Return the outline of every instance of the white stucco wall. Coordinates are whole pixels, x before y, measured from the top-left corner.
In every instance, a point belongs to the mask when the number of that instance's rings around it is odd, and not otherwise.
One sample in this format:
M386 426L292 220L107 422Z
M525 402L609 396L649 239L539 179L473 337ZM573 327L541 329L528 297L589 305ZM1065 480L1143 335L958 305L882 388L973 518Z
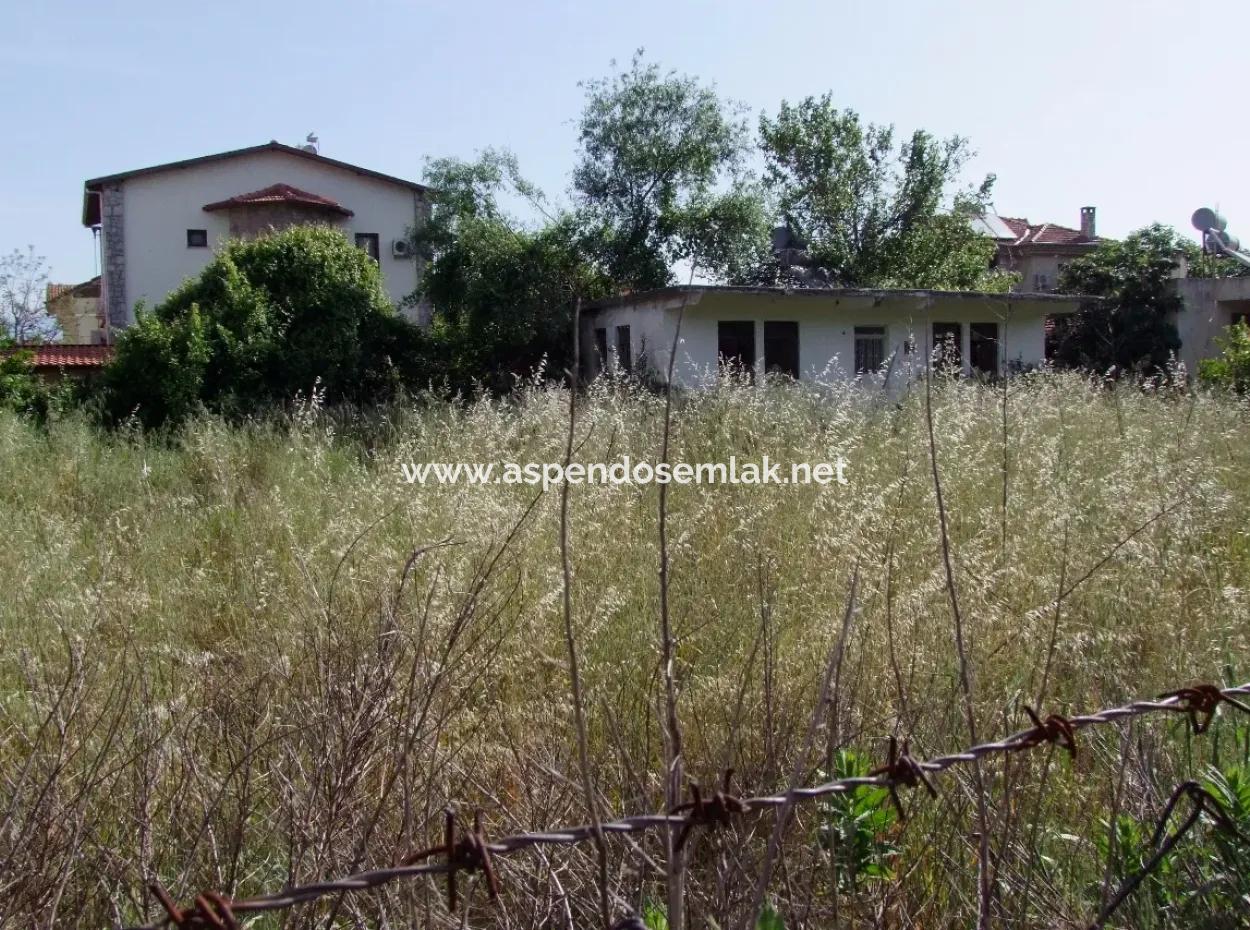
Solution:
M1232 278L1214 279L1184 278L1176 282L1177 291L1183 302L1183 309L1174 317L1181 343L1179 356L1190 375L1197 375L1200 360L1220 355L1219 341L1232 321L1233 313L1250 311L1250 278Z
M907 379L927 358L932 322L961 324L961 355L965 374L970 372L970 322L994 322L1000 324L1000 371L1013 362L1022 366L1040 366L1045 358L1044 318L1049 314L1075 311L1075 302L966 297L946 294L932 299L903 292L883 298L855 296L767 293L730 293L709 291L694 295L686 305L674 370L674 382L686 386L704 385L716 376L719 321L748 320L755 323L756 373L763 373L764 321L796 321L799 326L799 378L813 381L854 378L854 327L859 326L886 326L886 360L892 382ZM649 366L663 380L682 296L670 294L628 305L594 309L583 316L581 332L583 353L593 353L595 328L607 327L610 346L616 325L630 324L634 358L639 358L645 345ZM906 341L914 340L915 352L905 352Z
M392 240L403 237L417 222L416 192L409 188L281 152L267 151L125 179L122 186L124 208L123 223L126 263L126 298L132 321L134 304L142 298L150 308L188 277L198 274L230 233L227 210L205 212L203 206L281 182L334 200L355 214L333 223L353 242L355 232L379 234L380 265L387 292L396 304L416 288L418 277L417 261L394 259L391 254ZM207 229L210 248L187 248L186 229ZM413 308L405 312L415 320L417 312Z

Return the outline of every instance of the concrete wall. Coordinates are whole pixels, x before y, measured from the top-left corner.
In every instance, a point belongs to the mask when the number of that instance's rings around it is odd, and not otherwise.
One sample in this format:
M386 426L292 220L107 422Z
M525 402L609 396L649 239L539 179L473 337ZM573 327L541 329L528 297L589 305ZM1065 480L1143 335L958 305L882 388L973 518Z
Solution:
M388 294L396 304L416 288L419 268L414 260L392 258L391 241L405 236L423 214L419 194L412 189L284 153L269 151L126 179L122 183L121 236L109 235L108 200L104 200L105 289L112 296L124 292L125 323L133 321L133 304L142 299L151 307L187 278L198 274L230 233L228 210L205 212L202 206L282 182L332 199L355 214L334 224L352 241L356 232L379 234L380 264ZM124 287L106 279L114 270L109 246L123 243ZM210 248L187 248L186 229L207 229ZM416 308L405 311L412 319L419 317Z
M101 307L101 297L84 297L65 294L48 304L48 310L55 315L62 330L64 344L102 344L105 340L105 332L101 325L100 313Z
M1250 312L1250 278L1232 278L1214 279L1187 278L1176 281L1177 291L1183 302L1183 309L1177 314L1175 321L1182 345L1179 355L1190 375L1196 375L1200 359L1218 356L1220 352L1218 341L1232 321L1233 314Z
M921 296L902 294L885 298L839 296L835 290L827 296L709 292L694 295L685 308L674 370L674 381L687 387L710 383L717 375L719 321L746 320L755 323L756 372L763 373L764 327L765 320L794 321L799 325L799 378L806 380L853 379L855 326L886 326L886 370L891 381L907 380L927 360L933 322L961 323L961 355L965 374L970 373L969 322L992 322L1000 324L1000 372L1010 366L1038 366L1044 362L1044 320L1048 313L1073 311L1076 305L1002 299L988 300L947 294L931 300ZM652 371L663 381L682 296L672 294L628 306L597 309L584 314L581 330L583 357L593 356L594 329L605 327L612 345L615 325L630 324L635 360L645 353Z
M1071 261L1071 256L1061 256L1053 254L1035 254L1019 259L1011 270L1019 275L1019 280L1013 288L1016 292L1031 293L1056 290L1061 264ZM1038 282L1038 275L1044 275L1046 282L1044 286Z

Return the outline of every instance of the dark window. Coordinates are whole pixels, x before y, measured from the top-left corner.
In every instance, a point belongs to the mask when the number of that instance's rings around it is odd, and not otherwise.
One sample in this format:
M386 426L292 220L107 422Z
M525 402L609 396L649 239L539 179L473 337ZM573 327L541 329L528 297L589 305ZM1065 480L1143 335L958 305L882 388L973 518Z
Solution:
M619 325L615 329L616 342L617 362L622 371L628 372L632 371L632 352L630 326L626 325Z
M1239 323L1250 326L1250 312L1232 312L1230 316L1230 326L1236 325Z
M755 326L753 321L719 321L718 326L718 351L720 363L731 367L753 378L756 354L755 349Z
M854 360L856 373L867 372L876 372L881 368L885 357L885 326L856 326L854 330Z
M999 328L997 323L971 323L969 326L970 364L972 371L997 377L999 370Z
M188 248L206 248L208 244L207 230L203 229L186 229L186 244Z
M379 234L375 233L355 233L355 242L356 246L364 251L377 262L380 258Z
M595 361L596 371L599 372L606 370L608 355L607 328L595 328L594 333L596 356Z
M937 367L959 371L962 364L962 331L960 323L933 323L932 328L932 341L933 361Z
M797 322L789 321L764 321L764 345L765 369L767 373L787 375L795 379L799 379L799 326Z

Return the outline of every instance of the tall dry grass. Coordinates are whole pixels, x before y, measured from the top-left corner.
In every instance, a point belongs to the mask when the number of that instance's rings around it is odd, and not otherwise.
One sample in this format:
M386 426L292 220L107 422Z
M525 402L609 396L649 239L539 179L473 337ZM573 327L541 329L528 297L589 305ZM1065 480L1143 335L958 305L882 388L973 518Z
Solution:
M564 623L559 494L522 486L408 486L399 462L562 462L566 452L569 394L530 384L508 402L418 403L354 417L306 405L281 420L241 427L201 419L169 442L100 434L73 420L42 431L5 417L0 429L0 927L103 926L158 918L146 881L159 878L181 901L207 887L240 897L384 863L437 838L445 805L481 810L494 835L589 820L578 762ZM1000 390L956 382L934 386L934 435L969 677L965 702L943 557L922 394L895 399L845 385L749 387L728 383L674 403L669 460L849 461L847 487L671 486L667 502L678 707L687 775L708 784L729 766L743 790L776 790L790 781L816 710L816 750L798 771L811 779L840 765L839 749L880 760L887 736L909 736L917 756L965 746L971 718L983 738L1025 726L1024 706L1089 710L1197 680L1250 679L1250 448L1246 405L1222 397L1093 387L1073 377L1046 374L1013 381L1005 433ZM1083 734L1078 758L1045 750L984 766L982 795L966 769L941 777L939 799L909 798L912 817L889 825L883 877L839 875L821 838L822 812L800 804L786 827L767 895L789 926L968 927L978 912L978 865L986 870L992 926L1079 926L1096 912L1122 866L1105 852L1106 821L1117 813L1150 820L1177 781L1248 750L1227 713L1206 737L1189 738L1181 716ZM654 810L664 803L664 703L660 661L656 486L575 486L567 496L570 592L593 789L603 816ZM452 916L437 882L416 881L263 918L253 926L593 927L600 924L594 844L501 860L504 898L492 907L479 886ZM774 822L763 815L693 840L685 883L688 926L735 926L749 906ZM574 461L657 460L665 399L603 379L577 403ZM608 880L613 912L663 908L663 842L608 837ZM1141 926L1183 926L1214 903L1187 914L1139 907ZM980 864L977 803L985 798L989 862ZM840 661L824 706L816 698L833 651Z

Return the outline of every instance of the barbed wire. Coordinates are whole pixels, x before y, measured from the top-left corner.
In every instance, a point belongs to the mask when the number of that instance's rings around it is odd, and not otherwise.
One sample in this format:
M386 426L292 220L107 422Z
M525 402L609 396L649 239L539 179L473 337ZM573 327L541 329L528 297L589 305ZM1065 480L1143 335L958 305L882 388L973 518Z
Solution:
M907 740L900 745L891 737L887 763L864 776L840 778L778 794L739 798L729 793L732 771L726 772L720 790L705 798L697 785L691 785L692 800L668 812L630 816L599 824L604 835L631 834L667 827L679 828L679 844L698 826L725 826L736 816L843 793L863 787L886 787L902 817L906 817L897 788L922 786L935 798L938 793L929 776L991 755L1013 753L1046 744L1059 745L1075 757L1077 753L1076 733L1083 729L1157 712L1185 713L1194 734L1206 731L1221 703L1250 714L1250 708L1235 698L1250 695L1250 682L1228 689L1203 683L1168 692L1153 700L1142 700L1088 714L1066 717L1054 713L1043 719L1030 707L1025 708L1034 725L997 741L981 743L957 753L921 760L911 757ZM593 840L596 830L589 824L538 832L529 832L487 841L477 814L471 831L458 831L455 814L446 812L443 844L404 856L397 865L363 871L346 877L292 887L278 892L235 901L213 891L198 895L187 909L178 906L159 882L149 886L166 913L160 921L128 930L161 930L171 925L188 930L237 930L239 916L286 909L332 895L364 891L400 880L429 875L447 875L449 908L454 911L457 903L456 873L484 873L492 899L499 894L499 881L492 859L541 846L572 845ZM428 861L442 855L443 862Z

